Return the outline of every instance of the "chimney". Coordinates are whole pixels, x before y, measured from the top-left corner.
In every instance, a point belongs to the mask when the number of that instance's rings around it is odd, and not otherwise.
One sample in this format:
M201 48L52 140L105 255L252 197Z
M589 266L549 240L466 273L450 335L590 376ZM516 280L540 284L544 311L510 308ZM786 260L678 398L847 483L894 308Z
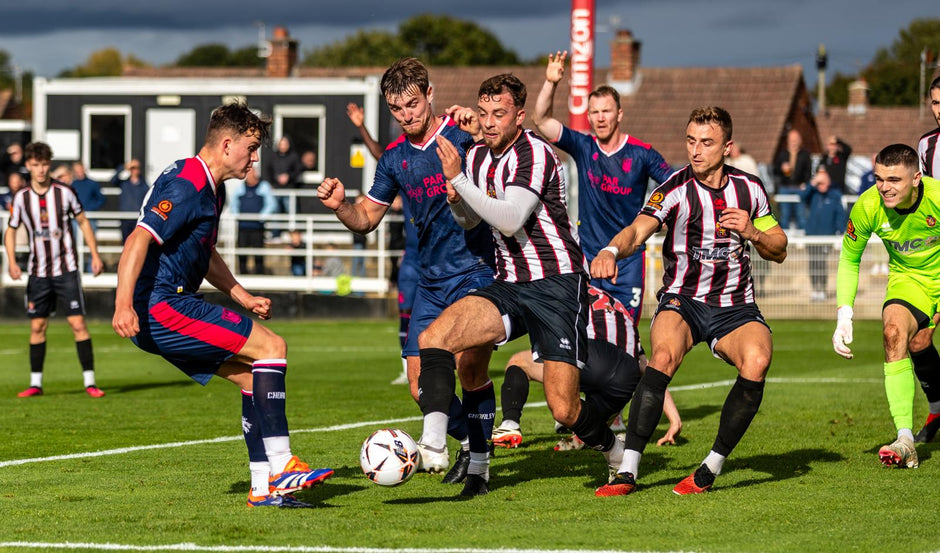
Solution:
M860 79L849 84L848 101L848 113L861 115L866 113L868 105L868 88L867 83L864 79Z
M266 76L274 78L285 78L291 76L295 67L297 60L297 49L298 43L296 39L290 38L288 31L285 27L279 26L274 28L269 57L267 59Z
M628 95L633 93L639 85L639 73L638 69L640 54L641 42L634 39L631 30L618 30L611 44L611 66L608 78L609 84L615 88L622 94Z

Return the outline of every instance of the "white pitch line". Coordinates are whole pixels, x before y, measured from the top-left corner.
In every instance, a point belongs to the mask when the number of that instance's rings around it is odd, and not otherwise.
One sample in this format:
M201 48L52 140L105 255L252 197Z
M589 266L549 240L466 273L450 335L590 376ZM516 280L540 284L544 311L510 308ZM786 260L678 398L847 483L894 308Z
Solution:
M357 547L305 546L231 546L224 545L206 546L189 543L158 545L137 545L129 544L65 542L61 543L39 542L0 542L0 548L81 549L87 549L117 551L188 551L211 552L308 553L639 553L619 550L527 549L492 549L432 548L379 548Z
M0 468L44 462L98 457L130 453L141 451L172 448L243 440L243 435L197 440L146 445L44 457L0 461ZM291 430L291 434L314 433L340 431L364 427L380 427L402 422L412 422L422 420L420 416L409 417L335 425L327 427ZM768 378L767 381L772 384L834 384L880 383L884 381L878 379L814 378ZM734 385L734 380L719 381L679 386L668 388L672 392L699 390ZM527 404L531 408L548 406L544 401Z

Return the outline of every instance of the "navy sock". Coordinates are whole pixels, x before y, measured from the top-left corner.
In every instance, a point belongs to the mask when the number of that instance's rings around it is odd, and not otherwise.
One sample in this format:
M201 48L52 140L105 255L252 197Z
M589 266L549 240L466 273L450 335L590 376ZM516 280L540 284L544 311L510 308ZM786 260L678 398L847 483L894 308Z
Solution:
M940 401L940 355L932 343L925 349L918 352L910 352L910 354L915 374L919 381L928 401L932 403Z
M672 378L648 365L634 393L630 406L625 441L625 448L642 453L662 416L665 391Z
M462 441L468 437L468 428L466 414L459 397L453 393L451 400L450 407L448 413L448 426L447 433L452 437L458 441Z
M285 377L287 368L285 359L256 360L252 365L253 383L253 400L260 424L262 436L268 438L289 435L286 413L286 400Z
M44 362L46 351L46 342L35 344L30 344L30 348L29 352L31 372L43 372Z
M489 453L489 441L490 441L494 424L496 403L495 398L495 393L492 380L483 386L474 390L463 390L463 401L467 422L467 426L470 449L471 453Z
M419 351L421 362L421 370L418 381L419 387L419 405L424 415L435 412L449 413L456 382L456 362L453 354L445 350L434 348L426 348Z
M410 311L406 312L402 311L404 312L400 312L400 321L399 336L400 346L403 350L407 341L408 329L409 327L411 314Z
M503 416L503 420L508 420L520 422L523 408L527 400L529 391L529 379L523 370L519 366L513 365L506 369L504 382L501 387L501 407Z
M712 448L714 452L727 457L743 436L757 412L762 400L764 382L751 381L738 376L727 397L722 409L719 423L718 434Z
M94 370L94 359L91 339L90 338L86 340L76 342L76 348L80 364L83 370Z
M252 392L242 390L242 427L244 438L247 447L250 462L267 462L268 460L265 450L261 430L260 421L253 402Z

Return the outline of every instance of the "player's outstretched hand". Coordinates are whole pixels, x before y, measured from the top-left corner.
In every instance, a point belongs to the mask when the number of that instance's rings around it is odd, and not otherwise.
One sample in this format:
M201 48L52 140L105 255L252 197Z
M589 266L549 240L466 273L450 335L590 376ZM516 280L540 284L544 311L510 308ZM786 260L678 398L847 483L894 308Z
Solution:
M347 104L346 112L348 117L355 127L360 128L364 125L364 111L362 107L354 103L351 102Z
M681 432L681 424L674 426L670 425L670 426L665 435L657 441L657 446L670 445L676 445L676 439Z
M318 197L326 208L336 211L345 201L345 191L343 183L337 178L328 177L322 181L317 190Z
M833 347L835 352L841 356L851 360L854 356L848 346L853 340L853 327L852 323L853 311L850 306L839 306L837 313L837 326L832 338Z
M112 326L116 333L123 338L129 338L138 334L140 330L138 318L136 312L131 308L124 308L116 307L112 322Z
M437 144L437 154L441 161L444 175L448 180L452 179L461 173L461 157L455 146L448 140L441 135L436 138Z
M445 110L445 114L452 118L459 126L463 130L473 136L475 140L479 140L482 136L482 132L476 112L470 108L458 105L453 105Z
M602 279L606 278L610 279L612 283L616 284L618 273L616 258L612 252L607 250L601 250L591 262L589 270L592 279Z
M249 310L263 320L267 320L271 318L271 301L269 298L260 296L250 296L245 302L244 307Z
M546 70L546 80L552 83L559 83L564 74L564 69L565 61L568 51L557 51L555 55L549 54Z

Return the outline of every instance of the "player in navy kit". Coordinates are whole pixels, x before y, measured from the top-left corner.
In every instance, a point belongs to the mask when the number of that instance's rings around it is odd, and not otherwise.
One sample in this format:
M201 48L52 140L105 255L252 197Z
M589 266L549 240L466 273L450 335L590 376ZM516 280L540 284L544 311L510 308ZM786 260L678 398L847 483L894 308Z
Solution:
M426 387L419 385L418 335L448 306L473 290L485 287L493 281L494 246L489 230L484 226L464 231L453 219L447 206L445 180L436 150L438 137L447 137L462 153L475 142L473 136L460 128L449 116L435 117L431 105L433 94L426 68L415 58L405 58L390 66L381 79L381 89L391 112L405 132L385 150L378 163L372 186L365 201L357 204L346 203L343 183L334 178L326 178L318 189L318 197L352 231L363 234L375 230L398 193L402 195L417 233L421 275L403 354L407 358L410 387L413 398L421 405L425 418L424 432L419 442L421 452L419 470L442 473L450 462L445 440L448 432L463 444L454 466L443 481L458 484L465 479L471 453L487 451L495 408L495 392L486 372L492 347L478 347L463 352L457 364L457 371L463 391L463 408L454 393L453 374L445 406L426 409ZM466 424L461 424L461 410L467 414Z
M673 489L678 495L700 493L710 489L725 460L743 436L760 405L772 354L772 335L755 302L753 283L750 274L750 244L762 258L782 263L786 256L787 237L773 216L766 192L758 178L723 164L732 146L732 121L729 113L720 107L694 109L688 120L686 142L690 164L676 173L652 193L641 213L601 251L591 265L591 274L599 278L618 279L616 258L630 256L637 248L664 225L669 228L663 245L664 276L659 295L660 303L651 328L651 358L631 401L623 462L614 481L597 490L597 495L624 495L632 492L641 455L661 417L665 390L684 357L695 344L706 341L714 354L737 368L739 375L723 406L716 441L701 466Z
M225 203L224 181L230 178L243 179L258 159L257 149L269 138L270 121L256 116L246 104L231 103L212 111L204 145L197 156L175 162L159 177L145 199L136 226L126 242L119 264L113 329L145 351L160 355L204 386L214 374L235 383L242 389L242 427L249 455L251 478L248 506L307 507L290 493L321 483L333 474L332 469L312 469L291 453L285 406L286 343L282 338L252 319L218 305L207 303L197 291L204 279L262 320L271 318L271 300L250 294L235 279L215 248L220 214Z

